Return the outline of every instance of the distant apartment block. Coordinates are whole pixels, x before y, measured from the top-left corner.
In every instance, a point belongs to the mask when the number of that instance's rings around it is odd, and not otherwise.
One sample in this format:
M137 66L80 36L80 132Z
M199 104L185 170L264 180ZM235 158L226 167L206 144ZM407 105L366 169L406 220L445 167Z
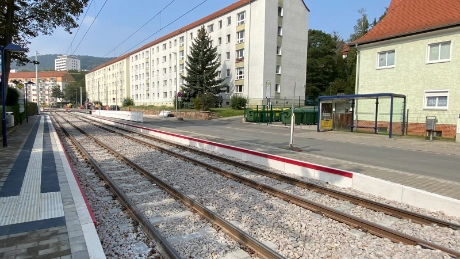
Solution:
M62 92L68 83L75 81L73 77L67 72L58 72L55 71L51 72L38 72L38 88L36 81L36 72L14 72L9 74L9 82L17 81L23 83L28 82L32 82L34 84L26 85L27 89L27 97L29 101L33 102L37 102L39 98L40 105L50 105L62 100L55 98L51 97L53 87L58 86ZM15 86L12 83L11 86Z
M265 104L266 96L270 97L273 104L291 104L296 84L296 99L304 100L304 92L302 88L306 80L306 71L309 11L303 0L240 0L227 7L145 45L127 54L110 61L96 68L86 75L86 85L90 100L99 100L106 104L121 104L126 97L131 97L137 105L172 105L175 97L184 83L180 75L186 75L186 63L192 43L198 35L198 31L203 25L212 41L212 45L217 47L218 58L222 64L218 75L231 87L222 90L223 106L228 106L232 95L239 95L249 98L250 105ZM271 82L268 94L267 81Z
M58 56L56 60L55 58L55 70L58 71L78 70L81 70L80 61L77 57L73 56L61 55L63 56Z

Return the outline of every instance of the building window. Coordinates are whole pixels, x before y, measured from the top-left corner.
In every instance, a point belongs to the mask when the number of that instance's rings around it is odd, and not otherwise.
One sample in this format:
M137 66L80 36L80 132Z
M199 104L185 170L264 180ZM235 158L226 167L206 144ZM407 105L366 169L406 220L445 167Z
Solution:
M179 52L179 59L182 60L184 59L184 51L183 50Z
M184 44L184 37L183 36L179 38L179 42L180 46L183 46Z
M281 65L276 65L276 74L281 74Z
M282 17L283 15L283 7L280 7L279 5L278 10L278 16Z
M221 29L222 27L222 20L218 21L218 28Z
M242 13L238 13L237 16L237 24L240 25L244 24L245 22L245 12L240 12Z
M220 63L221 61L221 54L218 54L218 58L217 56L218 59Z
M282 36L282 27L280 26L278 26L278 35L281 36Z
M230 16L228 17L227 18L227 26L231 24L232 24L232 17Z
M226 60L230 60L230 52L226 52Z
M163 63L166 62L166 56L163 56L162 61Z
M236 50L236 60L238 61L242 61L244 58L244 49L238 49L240 50Z
M238 31L237 34L237 43L242 43L244 42L245 32L243 29L242 31Z
M208 27L208 33L210 33L214 31L213 28L213 24L209 25L208 25L207 29Z
M275 84L275 91L276 93L280 93L280 84Z
M190 35L190 40L193 40L193 32L191 32Z
M387 51L378 53L378 68L387 68L394 67L395 61L395 51L393 50L391 51Z
M244 67L239 67L241 68L237 68L236 71L236 78L237 80L242 79L244 79Z
M177 39L175 39L174 42L174 46L177 46Z
M166 68L163 68L163 74L166 74L167 70Z
M431 44L428 45L428 62L441 62L450 61L451 57L451 42L449 41L450 42L446 42Z
M209 43L209 45L212 49L213 45L213 40L210 40Z
M276 50L277 54L277 55L281 55L282 47L281 46L277 46L277 52Z
M226 77L230 77L231 74L230 69L227 69L226 72Z
M448 100L449 94L448 90L435 90L431 91L425 91L424 96L424 109L436 109L447 110L448 106Z
M217 71L217 78L221 78L221 71L219 71L221 70Z
M167 46L166 45L168 44L164 43L163 46L163 50L166 50Z
M221 45L222 43L222 39L220 36L218 39L218 45Z
M235 85L235 93L242 93L243 91L243 85Z

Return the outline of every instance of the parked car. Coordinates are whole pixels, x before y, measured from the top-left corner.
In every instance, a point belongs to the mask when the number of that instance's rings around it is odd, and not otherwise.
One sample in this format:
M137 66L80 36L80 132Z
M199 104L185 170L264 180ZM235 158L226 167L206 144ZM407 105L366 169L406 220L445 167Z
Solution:
M119 112L120 108L118 105L110 105L109 109L112 110L118 110Z
M165 117L163 118L168 117L174 117L174 116L171 112L171 111L162 110L162 112L161 110L158 116L161 117Z

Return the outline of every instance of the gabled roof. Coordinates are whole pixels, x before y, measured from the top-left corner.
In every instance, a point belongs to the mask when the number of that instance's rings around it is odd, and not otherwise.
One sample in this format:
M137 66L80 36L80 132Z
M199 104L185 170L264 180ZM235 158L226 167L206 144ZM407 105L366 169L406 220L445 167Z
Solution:
M460 26L460 0L392 0L386 15L378 24L362 37L349 44L352 45L363 44L416 34L451 27Z
M38 74L38 78L49 78L56 77L56 78L60 77L65 78L70 80L68 81L74 81L74 79L71 74L66 71L60 72L62 71L46 71L40 72L39 70ZM10 79L15 78L28 78L35 79L36 77L36 73L34 72L10 72L9 77Z

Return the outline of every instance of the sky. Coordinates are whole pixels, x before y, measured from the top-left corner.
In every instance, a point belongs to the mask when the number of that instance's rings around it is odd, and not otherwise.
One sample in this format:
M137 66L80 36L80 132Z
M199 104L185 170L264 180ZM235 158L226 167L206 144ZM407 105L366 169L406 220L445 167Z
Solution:
M72 35L60 28L56 28L52 35L44 35L31 39L28 56L35 55L35 50L40 54L51 54L84 55L100 57L117 57L127 53L169 33L217 11L237 1L236 0L95 0L90 0L91 5L84 10L76 23L81 24L80 28L72 29ZM365 8L370 23L375 18L379 19L392 0L303 0L310 11L308 29L322 30L327 33L338 32L346 41L353 32L353 28L360 16L358 9ZM296 0L284 0L288 1L298 1Z

